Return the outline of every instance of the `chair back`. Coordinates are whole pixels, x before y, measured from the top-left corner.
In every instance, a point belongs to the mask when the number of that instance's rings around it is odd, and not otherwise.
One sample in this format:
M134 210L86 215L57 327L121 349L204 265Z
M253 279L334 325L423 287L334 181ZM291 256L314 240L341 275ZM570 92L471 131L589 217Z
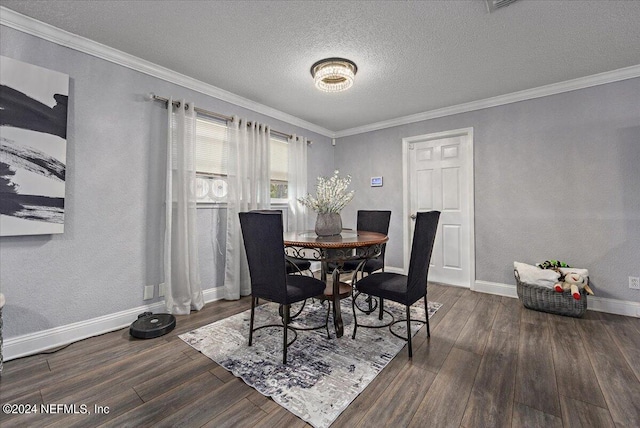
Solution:
M357 213L357 230L361 230L380 233L388 235L390 221L391 211L360 210ZM386 243L382 245L380 256L375 258L384 259L386 248Z
M408 301L414 302L425 294L429 267L431 257L437 230L440 213L439 211L430 211L428 212L418 212L416 218L410 260L408 275Z
M249 268L252 296L261 298L283 304L288 304L286 280L286 272L284 248L282 212L278 210L268 211L269 210L239 213L240 224Z

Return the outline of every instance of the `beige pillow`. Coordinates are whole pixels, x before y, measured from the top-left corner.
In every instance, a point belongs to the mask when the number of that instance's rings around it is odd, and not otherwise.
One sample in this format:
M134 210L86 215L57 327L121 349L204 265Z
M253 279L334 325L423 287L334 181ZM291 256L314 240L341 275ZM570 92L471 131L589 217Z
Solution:
M518 273L521 282L528 284L549 288L553 288L556 283L559 282L560 274L554 270L548 269L542 269L536 266L514 261L514 268Z

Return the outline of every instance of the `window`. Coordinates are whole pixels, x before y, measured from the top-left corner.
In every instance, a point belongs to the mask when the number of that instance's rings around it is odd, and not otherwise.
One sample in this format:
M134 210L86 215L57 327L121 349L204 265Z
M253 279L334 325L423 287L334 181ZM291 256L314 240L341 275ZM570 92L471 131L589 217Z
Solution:
M199 116L196 121L196 194L198 203L222 203L226 201L227 189L227 174L228 146L226 124L211 119L203 118Z
M229 145L227 138L227 126L224 122L199 116L196 122L196 167L197 199L198 203L226 203L227 187L227 168ZM286 140L271 137L270 142L270 192L273 205L286 203L288 192L288 144Z
M209 175L227 176L228 143L226 140L226 124L198 117L196 123L196 169L198 173Z
M282 203L286 202L288 195L288 142L280 139L270 138L270 196L273 203Z

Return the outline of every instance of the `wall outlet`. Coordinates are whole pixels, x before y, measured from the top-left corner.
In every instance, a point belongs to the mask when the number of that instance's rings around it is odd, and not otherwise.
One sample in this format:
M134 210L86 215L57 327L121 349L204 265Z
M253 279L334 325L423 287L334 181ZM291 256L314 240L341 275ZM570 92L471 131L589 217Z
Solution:
M629 280L629 288L632 289L640 290L640 277L631 277L630 275Z
M143 300L148 300L153 299L154 295L154 285L148 285L144 287L144 295Z
M166 285L165 283L161 283L160 285L159 283L159 297L164 297L166 292Z

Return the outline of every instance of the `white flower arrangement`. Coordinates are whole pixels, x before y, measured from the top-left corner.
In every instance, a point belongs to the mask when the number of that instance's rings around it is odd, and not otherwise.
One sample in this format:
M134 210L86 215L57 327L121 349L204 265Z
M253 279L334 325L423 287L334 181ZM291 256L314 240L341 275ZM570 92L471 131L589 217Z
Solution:
M337 169L331 178L321 177L317 177L316 194L316 198L309 194L297 199L301 204L315 211L320 214L329 213L338 213L353 199L354 191L347 191L347 188L351 182L350 174L343 178L339 177L339 172Z

